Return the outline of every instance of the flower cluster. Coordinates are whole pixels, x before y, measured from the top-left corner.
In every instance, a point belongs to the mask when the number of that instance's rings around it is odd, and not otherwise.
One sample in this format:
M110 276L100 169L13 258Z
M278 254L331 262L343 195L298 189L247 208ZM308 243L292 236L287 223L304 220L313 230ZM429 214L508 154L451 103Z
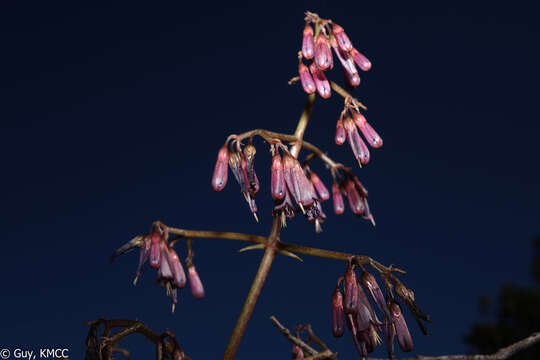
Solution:
M226 143L219 151L212 179L212 186L215 191L221 191L226 187L228 176L228 171L227 166L229 166L236 180L240 184L241 191L250 208L256 220L258 221L257 212L257 207L255 201L255 196L258 192L260 187L258 178L255 172L254 165L256 149L251 143L244 147L243 151L230 152Z
M280 217L283 227L286 227L286 218L293 218L297 213L302 212L310 223L314 224L317 233L322 230L321 225L326 218L321 204L330 199L330 192L318 175L307 165L302 166L298 160L290 155L288 148L282 144L272 144L270 148L272 153L270 192L274 203L273 216ZM227 143L219 150L211 183L214 191L222 191L226 186L229 166L252 212L257 220L255 198L259 190L260 184L254 168L255 147L250 143L243 149L229 150ZM368 191L348 168L341 168L344 174L339 185L336 179L337 168L331 172L334 178L332 188L333 205L335 213L340 216L344 211L344 195L348 200L349 206L354 214L369 220L375 225L374 219L367 201Z
M136 284L142 272L144 265L148 262L151 267L157 270L157 284L166 289L166 293L171 299L173 313L178 300L177 289L183 289L189 280L192 295L197 299L203 298L205 294L203 285L200 279L192 260L193 255L191 250L186 260L187 272L187 277L181 262L176 252L173 247L173 243L168 241L168 229L162 224L157 222L152 225L150 232L146 235L137 236L133 239L115 251L111 258L111 262L118 256L134 249L140 246L139 262L133 284Z
M368 71L371 67L371 62L353 46L349 38L342 27L329 20L320 19L315 13L306 12L306 23L303 31L302 42L302 47L299 53L299 65L298 70L301 83L305 92L311 94L316 91L322 98L326 99L331 96L331 87L324 73L327 70L332 69L334 64L332 50L336 55L340 62L344 71L346 83L353 88L360 84L360 78L357 67L363 71ZM304 64L303 59L311 60L309 67ZM311 24L315 24L315 33L314 30Z
M375 226L375 221L367 200L368 192L367 190L355 175L348 169L344 169L344 176L339 185L335 178L332 185L332 192L334 212L338 215L340 215L345 211L344 200L344 196L347 198L349 206L354 215L361 216L365 219L369 220Z
M398 344L403 351L408 352L413 349L413 341L402 313L401 308L394 298L391 292L387 291L386 299L378 285L374 276L363 269L359 279L356 274L354 265L349 261L344 277L339 278L338 283L332 295L332 332L335 337L341 337L344 333L345 323L350 332L359 355L365 358L367 354L373 352L376 346L382 342L379 333L383 332L387 345L389 359L394 359L394 340L397 336ZM384 317L382 323L373 308L366 292ZM343 291L339 287L342 283Z

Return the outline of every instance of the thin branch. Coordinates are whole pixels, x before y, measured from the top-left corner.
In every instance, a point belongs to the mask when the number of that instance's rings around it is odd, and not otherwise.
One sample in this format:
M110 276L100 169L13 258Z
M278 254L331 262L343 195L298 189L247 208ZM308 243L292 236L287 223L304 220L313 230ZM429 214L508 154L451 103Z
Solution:
M310 94L308 97L303 111L298 122L294 135L297 139L295 144L292 147L290 151L292 156L296 159L298 157L302 143L303 138L314 104L316 98L316 94Z
M354 106L362 108L363 110L367 110L367 107L364 105L358 100L348 93L348 92L333 81L329 81L330 83L331 88L345 99L350 99L350 100Z
M232 360L235 356L244 333L259 296L274 259L276 251L276 247L275 244L279 242L279 237L281 230L281 224L278 217L273 220L271 232L266 243L266 249L248 294L226 348L223 357L224 360Z
M435 356L428 356L418 355L414 357L399 359L402 360L504 360L509 358L515 354L526 349L527 349L540 342L540 332L536 332L528 337L506 347L500 349L493 354L486 355L482 354L447 355ZM387 360L385 359L369 358L369 360Z
M305 352L311 355L314 355L319 353L299 338L291 334L291 332L284 326L279 322L275 316L270 316L270 319L273 323L284 336L288 340L292 343L300 347Z

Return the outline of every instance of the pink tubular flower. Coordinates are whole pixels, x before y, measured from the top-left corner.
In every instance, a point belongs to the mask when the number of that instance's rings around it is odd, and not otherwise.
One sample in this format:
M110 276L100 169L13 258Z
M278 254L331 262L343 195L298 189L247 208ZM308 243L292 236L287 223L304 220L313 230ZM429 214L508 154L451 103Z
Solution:
M158 230L155 230L151 235L151 240L149 260L150 266L156 269L158 269L160 265L161 257L161 250L160 245L162 240L161 235Z
M281 161L281 157L277 150L272 159L271 172L271 195L274 200L280 200L284 199L285 195L285 183L283 170L283 166Z
M298 345L294 344L292 350L292 359L295 360L300 360L304 359L304 355L303 351Z
M343 125L347 134L347 138L352 151L359 164L363 164L364 165L368 163L370 158L369 150L366 145L361 138L357 128L353 120L349 116L343 120Z
M212 188L216 191L222 191L225 187L227 183L228 176L228 172L229 152L226 144L219 151L212 178Z
M343 126L343 121L341 117L337 120L336 126L335 143L338 145L342 145L345 143L346 139L346 134L345 130Z
M235 178L239 184L242 192L256 220L258 221L257 214L257 207L254 198L259 189L259 182L253 167L249 168L245 155L241 152L233 152L229 158L229 166Z
M332 27L332 31L336 39L340 49L345 52L350 52L353 48L352 44L349 38L344 31L344 29L340 26L334 23Z
M312 59L314 55L315 48L314 41L314 35L312 27L308 24L306 24L303 31L302 46L302 54L304 58L308 59Z
M315 173L310 170L309 172L311 180L313 184L315 189L318 194L321 201L327 201L330 197L329 191L321 180Z
M337 215L341 215L344 211L344 202L342 193L341 189L335 180L334 181L332 185L332 191L333 203L334 211Z
M355 272L352 266L349 264L347 268L345 273L343 282L344 292L344 310L346 314L355 314L357 310L358 306L358 284Z
M360 83L360 78L357 70L353 60L349 54L338 47L336 39L332 37L331 43L332 47L342 66L344 70L346 79L351 87L357 87Z
M186 284L186 276L183 267L175 250L171 247L169 247L169 264L171 268L175 285L179 288L183 288Z
M371 69L371 62L361 53L356 49L354 47L350 52L351 55L354 61L362 71L367 71Z
M376 303L380 310L384 312L388 316L390 316L389 312L387 308L385 299L383 294L374 276L370 273L366 271L363 271L361 279L364 286L365 286L374 302Z
M309 67L313 77L318 94L323 98L326 99L330 98L331 94L331 88L329 83L327 79L322 70L320 70L313 62Z
M328 41L324 34L322 32L317 35L315 42L315 46L314 61L317 67L322 71L324 71L333 68L333 60L332 55Z
M139 259L139 263L137 269L135 278L133 282L134 286L137 283L138 279L142 273L142 270L144 265L148 259L149 257L151 245L151 240L149 236L145 236L140 251Z
M366 119L362 114L358 112L354 112L353 115L355 123L362 133L368 143L374 148L380 148L383 144L382 138L379 135L371 126Z
M286 218L292 218L296 215L296 210L291 198L289 191L285 185L285 197L281 200L275 200L274 203L273 216L275 217L279 216L281 219L281 223L282 227L286 227Z
M361 215L365 209L363 200L355 186L354 182L349 178L344 181L344 187L346 191L348 202L352 212L356 215Z
M387 317L384 321L383 332L384 330L385 339L387 347L388 354L388 358L392 360L393 358L394 360L394 343L395 333L394 326L392 320Z
M344 332L344 318L343 301L343 297L338 285L332 295L332 332L334 337L341 337Z
M293 198L305 214L305 207L311 207L314 202L315 195L312 190L311 186L299 162L289 154L285 153L283 159L284 178L288 189Z
M316 86L307 66L300 61L299 64L298 69L299 75L303 89L307 94L311 94L315 92L316 90Z
M158 281L162 280L163 279L173 279L173 275L171 267L169 261L169 254L168 247L165 241L161 241L160 244L160 265L158 271Z
M389 307L397 337L398 343L400 347L403 351L408 352L412 351L413 347L412 337L411 336L404 318L399 305L393 301Z
M195 268L195 266L191 264L188 268L188 278L192 294L194 298L198 299L202 299L205 295L205 293L203 285Z

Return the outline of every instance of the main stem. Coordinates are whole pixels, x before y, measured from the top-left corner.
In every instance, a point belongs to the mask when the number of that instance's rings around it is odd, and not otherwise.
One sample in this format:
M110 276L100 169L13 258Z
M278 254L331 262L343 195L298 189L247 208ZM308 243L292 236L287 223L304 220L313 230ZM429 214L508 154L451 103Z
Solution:
M281 224L279 217L274 217L270 234L267 239L265 252L262 259L248 294L226 348L222 360L230 360L234 359L240 343L261 291L274 259L277 246L280 240ZM296 138L296 143L291 147L291 155L297 158L302 145L303 136L308 123L315 99L315 93L308 96L304 110L300 118L294 134Z

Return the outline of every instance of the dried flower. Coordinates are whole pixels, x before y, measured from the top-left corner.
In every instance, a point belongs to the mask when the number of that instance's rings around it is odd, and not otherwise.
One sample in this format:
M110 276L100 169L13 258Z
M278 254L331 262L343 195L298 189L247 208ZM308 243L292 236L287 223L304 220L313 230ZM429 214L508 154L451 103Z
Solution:
M302 53L303 57L307 59L311 59L313 58L315 49L314 38L313 28L308 24L306 24L303 31L302 46Z
M365 286L374 302L376 303L380 310L384 312L388 316L390 316L383 294L374 276L370 273L364 270L361 278L363 285Z
M219 151L212 178L212 188L216 191L222 191L225 187L227 183L228 176L228 172L229 152L227 146L228 145L224 145Z

